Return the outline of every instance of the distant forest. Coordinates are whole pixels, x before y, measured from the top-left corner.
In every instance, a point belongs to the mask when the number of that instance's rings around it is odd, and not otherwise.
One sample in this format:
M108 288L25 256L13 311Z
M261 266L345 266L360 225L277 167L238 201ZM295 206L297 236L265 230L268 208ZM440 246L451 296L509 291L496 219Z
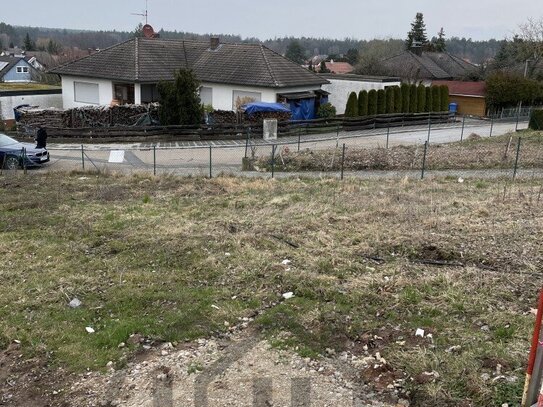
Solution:
M25 48L25 40L28 47L28 40L39 50L70 48L77 48L82 50L93 49L103 49L130 38L138 33L137 27L133 32L115 31L87 31L79 30L13 26L0 22L0 48L15 46ZM270 39L263 41L257 38L242 38L241 36L220 34L221 41L228 42L243 42L262 43L273 50L284 55L289 45L293 40L297 40L303 49L304 55L308 58L318 55L346 55L349 50L358 50L363 54L365 50L378 43L392 51L401 50L405 41L400 39L376 40L370 40L314 38L301 38L287 37ZM482 63L495 56L500 48L502 41L493 39L486 41L475 41L464 38L453 37L446 40L446 48L448 52L478 64ZM209 40L210 34L202 35L188 32L168 31L160 30L159 33L162 38L204 40Z

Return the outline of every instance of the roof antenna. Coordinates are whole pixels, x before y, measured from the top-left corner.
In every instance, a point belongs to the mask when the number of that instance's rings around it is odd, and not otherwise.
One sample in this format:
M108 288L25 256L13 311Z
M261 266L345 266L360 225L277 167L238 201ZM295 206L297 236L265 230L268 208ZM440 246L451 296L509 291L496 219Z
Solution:
M145 17L145 25L148 25L148 0L146 0L145 13L131 13L131 15L136 15L140 16Z

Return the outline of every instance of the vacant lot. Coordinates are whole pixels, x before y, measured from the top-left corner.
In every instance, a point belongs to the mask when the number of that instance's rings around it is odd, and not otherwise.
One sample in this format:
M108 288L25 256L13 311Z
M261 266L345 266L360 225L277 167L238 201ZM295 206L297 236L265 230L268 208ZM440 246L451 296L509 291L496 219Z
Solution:
M357 368L356 379L385 394L400 379L400 394L414 405L485 406L519 402L534 316L530 312L541 284L543 211L540 182L526 181L514 184L473 180L379 181L288 180L274 181L231 178L203 179L140 176L124 177L83 174L30 174L25 177L5 174L0 179L0 348L7 349L0 364L0 379L15 384L0 390L0 398L10 394L16 405L24 405L24 392L41 391L39 384L17 383L24 370L8 359L15 346L24 355L18 362L31 360L67 382L73 373L104 369L109 360L122 369L139 347L129 336L137 333L149 343L165 341L179 343L224 332L243 318L264 310L251 325L257 334L269 339L272 346L295 350L303 357L335 359L344 351L361 359L379 353L387 362ZM74 309L67 305L75 297L83 302ZM419 327L425 331L425 338L414 336ZM281 300L286 292L294 292L294 298Z
M427 153L425 167L430 170L512 169L516 162L519 135L522 139L519 154L519 168L543 168L543 132L526 131L489 138L481 138L477 135L471 136L466 135L466 141L443 144L430 144ZM422 168L425 147L423 143L419 145L397 146L389 148L368 148L348 147L345 152L344 167L345 171L376 170L410 170ZM295 151L290 147L278 149L275 164L275 171L340 171L342 159L342 151L341 147L336 149ZM271 170L271 155L261 156L255 159L252 164L258 168Z

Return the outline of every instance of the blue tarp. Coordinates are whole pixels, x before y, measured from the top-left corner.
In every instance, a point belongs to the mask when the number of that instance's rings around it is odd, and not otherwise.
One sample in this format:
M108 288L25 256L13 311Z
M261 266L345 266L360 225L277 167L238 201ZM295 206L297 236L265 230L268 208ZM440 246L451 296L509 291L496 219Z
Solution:
M245 110L246 114L251 115L260 112L290 112L291 110L283 104L279 103L256 102L247 104L242 107Z
M308 98L306 99L290 100L289 102L291 107L292 115L292 120L311 120L316 118L315 109L315 98Z

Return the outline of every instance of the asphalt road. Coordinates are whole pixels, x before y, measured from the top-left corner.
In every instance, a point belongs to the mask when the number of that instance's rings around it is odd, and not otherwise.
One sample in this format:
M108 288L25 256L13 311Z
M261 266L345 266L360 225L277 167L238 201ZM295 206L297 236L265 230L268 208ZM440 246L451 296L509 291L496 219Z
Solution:
M242 160L246 152L250 156L253 149L257 156L271 155L273 144L277 145L278 151L285 148L294 149L303 149L324 149L345 144L349 147L385 147L387 143L387 129L374 129L352 132L344 132L313 135L302 135L300 140L296 137L285 137L273 142L267 142L263 140L253 140L247 148L245 141L177 142L160 142L155 145L148 143L130 143L79 145L51 143L48 147L51 154L51 162L40 171L71 170L94 169L102 171L119 171L128 173L138 171L192 175L210 175L210 155L212 164L211 174L228 173L240 174ZM435 125L430 129L430 143L444 143L458 141L463 137L467 138L472 132L484 137L502 135L515 130L516 125L515 121L499 121L492 123L484 120L468 119L462 133L462 123L450 123ZM388 138L388 146L422 144L428 139L429 130L428 126L412 126L400 128L391 128ZM110 161L115 154L121 155L122 162L114 163ZM527 129L527 120L519 123L518 129ZM244 175L263 175L259 173L249 174L243 171ZM120 153L112 153L113 149Z

